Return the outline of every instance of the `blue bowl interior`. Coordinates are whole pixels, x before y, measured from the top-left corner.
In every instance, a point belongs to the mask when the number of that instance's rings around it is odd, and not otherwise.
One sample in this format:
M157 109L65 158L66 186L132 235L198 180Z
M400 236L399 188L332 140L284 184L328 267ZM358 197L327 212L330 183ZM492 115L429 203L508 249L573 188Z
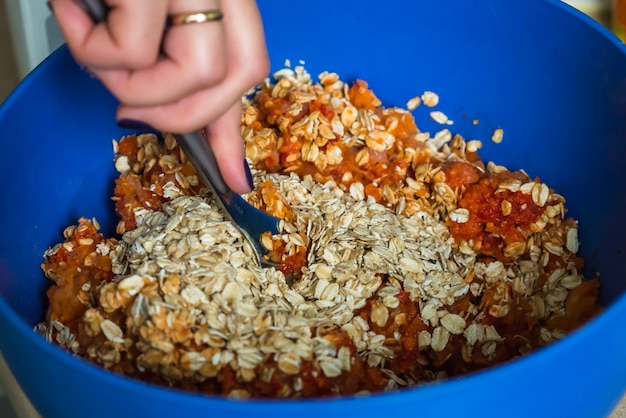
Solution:
M44 250L62 239L61 231L80 217L97 217L106 235L112 235L116 221L110 199L113 189L112 140L130 132L115 126L115 101L100 84L79 68L63 46L22 83L0 108L1 137L0 170L4 179L0 226L0 350L35 405L47 416L67 416L68 409L54 399L71 391L84 407L98 400L89 390L107 395L91 416L105 416L123 401L128 403L127 409L160 417L183 410L191 413L209 410L229 414L252 413L265 416L288 412L302 415L337 414L346 409L368 417L383 410L393 412L418 403L425 414L438 412L443 401L450 415L468 412L463 406L473 402L474 388L487 385L494 394L489 401L494 411L506 409L514 399L505 393L523 388L538 410L585 416L607 413L626 387L626 363L616 348L626 342L626 332L609 323L626 312L626 265L621 254L625 247L626 225L620 208L626 207L626 194L620 180L626 178L626 76L626 48L601 27L558 1L444 0L437 2L390 1L380 4L329 1L299 2L260 0L273 69L280 69L287 58L295 65L302 61L314 76L323 71L336 71L344 80L366 79L385 105L404 106L408 99L430 89L441 96L439 108L456 122L451 129L469 139L483 140L483 158L539 177L566 197L571 215L580 220L581 253L587 260L587 275L601 272L602 300L609 310L573 336L547 349L506 366L438 385L364 399L305 403L243 403L166 391L109 374L75 359L31 333L32 326L44 318L45 291L49 285L39 268ZM586 372L572 370L601 337L604 355L589 360ZM414 112L420 129L433 132L440 129L420 107ZM52 379L62 372L68 384L41 390L45 375ZM494 128L504 128L504 141L497 146L489 141ZM536 375L548 374L539 385ZM512 416L527 411L523 405ZM91 389L83 387L88 378ZM445 399L456 399L454 406Z

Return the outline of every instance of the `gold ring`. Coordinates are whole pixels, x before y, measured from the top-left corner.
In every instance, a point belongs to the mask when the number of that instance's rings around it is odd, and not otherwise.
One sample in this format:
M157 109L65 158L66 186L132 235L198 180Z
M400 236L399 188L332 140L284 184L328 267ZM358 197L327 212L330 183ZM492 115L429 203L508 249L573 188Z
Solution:
M187 24L196 23L200 23L214 21L218 21L222 19L224 14L219 10L206 10L208 11L189 13L182 13L173 15L168 18L168 24L171 26Z

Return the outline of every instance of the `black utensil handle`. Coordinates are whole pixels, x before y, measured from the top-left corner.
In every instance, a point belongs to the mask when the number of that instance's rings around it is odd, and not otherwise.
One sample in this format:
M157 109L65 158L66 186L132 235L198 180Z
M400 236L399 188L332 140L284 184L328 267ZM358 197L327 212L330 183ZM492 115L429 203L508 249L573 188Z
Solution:
M91 18L94 22L99 23L105 21L110 9L103 0L79 0L79 3L85 11Z
M214 153L203 134L199 131L195 131L187 134L173 134L176 140L196 169L202 171L202 173L198 173L206 183L208 181L220 196L227 199L229 194L232 192L228 185L224 181L219 169Z

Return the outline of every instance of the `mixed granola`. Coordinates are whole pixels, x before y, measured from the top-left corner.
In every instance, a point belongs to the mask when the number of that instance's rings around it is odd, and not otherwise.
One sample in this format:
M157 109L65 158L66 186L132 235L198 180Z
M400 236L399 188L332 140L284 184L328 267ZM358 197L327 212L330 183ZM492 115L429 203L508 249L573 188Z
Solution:
M448 129L454 122L436 108L440 97L429 91L410 100L405 109L384 107L364 80L345 84L335 73L322 73L316 83L302 67L282 69L244 101L242 132L258 188L245 197L253 205L281 219L278 235L267 234L262 240L279 267L263 269L256 265L251 249L234 226L224 219L171 135L131 135L114 142L117 177L114 196L119 238L103 237L95 220L82 219L64 231L65 241L47 250L42 268L54 284L48 291L47 321L36 328L50 340L80 356L117 373L177 388L232 397L312 397L368 393L410 386L495 366L558 340L598 313L598 280L583 278L576 221L566 216L565 199L536 178L479 160L480 140L467 141ZM443 129L432 136L419 130L410 111L424 104ZM504 131L496 129L492 140L500 143ZM289 285L284 276L295 275L297 280Z

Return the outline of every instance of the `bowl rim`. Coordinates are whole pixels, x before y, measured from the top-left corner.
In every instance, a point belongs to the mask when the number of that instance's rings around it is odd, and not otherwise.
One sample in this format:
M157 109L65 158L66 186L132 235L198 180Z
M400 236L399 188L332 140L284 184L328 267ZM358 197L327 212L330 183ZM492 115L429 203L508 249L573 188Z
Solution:
M563 0L545 0L544 3L549 3L551 6L556 7L568 13L584 23L596 31L619 49L626 54L626 41L622 41L616 34L611 31L611 29L604 25L594 18L585 13Z
M356 402L370 404L390 403L399 398L415 395L425 398L435 398L444 390L478 380L483 376L507 374L511 371L529 367L534 363L538 363L545 358L556 357L558 352L579 344L590 338L595 328L622 320L626 312L626 291L605 308L601 313L570 333L564 338L525 356L511 360L497 366L440 381L421 384L414 387L386 392L375 393L365 396L341 396L325 398L289 399L258 399L236 400L221 396L190 392L166 387L119 375L76 356L46 340L35 332L10 306L0 294L0 317L7 319L9 326L13 328L39 351L49 356L52 361L57 361L69 369L77 369L80 373L107 384L129 392L145 391L148 398L166 398L166 402L219 406L226 405L230 408L238 408L237 412L258 412L258 407L271 404L274 409L273 413L296 413L303 405L320 410L328 405ZM24 89L37 78L38 74L61 59L72 59L67 47L64 43L54 51L31 71L5 99L0 105L0 120L5 111ZM584 22L626 55L626 43L621 40L606 27L594 19L562 0L542 0L550 6L558 8Z
M533 363L539 363L549 358L557 358L559 352L580 344L591 338L595 328L600 327L605 324L618 323L626 314L626 294L623 294L599 314L561 340L556 341L529 354L486 369L439 381L424 383L414 387L386 392L378 392L363 396L356 395L331 397L319 397L303 399L232 399L222 396L191 392L163 386L116 374L76 356L48 341L26 325L22 319L10 308L4 299L0 296L0 316L7 318L26 341L32 344L37 350L49 355L50 360L59 362L69 370L74 369L89 377L128 392L145 391L147 397L165 397L169 403L188 402L218 406L226 405L241 408L241 412L254 412L258 407L270 404L274 407L284 408L286 413L293 408L299 408L303 405L313 408L324 408L324 405L357 402L380 406L380 401L390 403L399 398L412 395L427 398L436 398L443 391L449 391L451 387L458 387L472 382L476 382L484 376L501 376L517 370L531 368Z

